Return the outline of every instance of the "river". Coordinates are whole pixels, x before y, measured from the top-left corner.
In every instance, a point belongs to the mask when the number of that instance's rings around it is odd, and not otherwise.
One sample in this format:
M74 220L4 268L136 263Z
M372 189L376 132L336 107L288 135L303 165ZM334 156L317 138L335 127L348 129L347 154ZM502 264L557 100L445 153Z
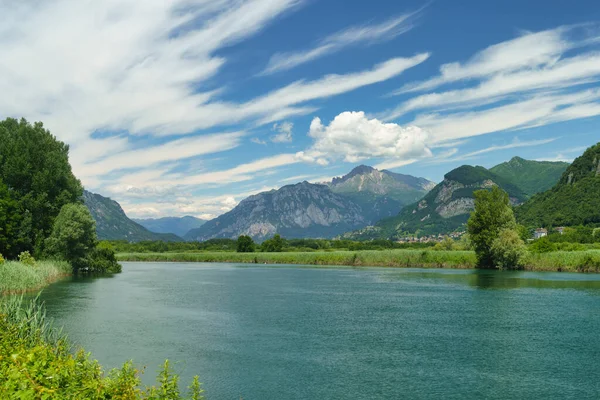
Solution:
M144 381L151 384L159 365L169 357L186 386L198 373L208 399L427 399L600 398L600 275L485 271L363 268L318 268L291 266L250 266L226 264L124 263L123 273L107 278L74 278L51 285L41 294L49 314L74 342L84 347L106 367L117 367L130 358L139 366L148 366Z

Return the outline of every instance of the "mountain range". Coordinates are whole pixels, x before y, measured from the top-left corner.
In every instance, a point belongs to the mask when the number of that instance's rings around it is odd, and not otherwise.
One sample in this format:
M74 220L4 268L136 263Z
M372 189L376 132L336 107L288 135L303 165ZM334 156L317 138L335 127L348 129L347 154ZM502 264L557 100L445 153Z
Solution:
M490 171L501 177L512 182L523 191L526 195L530 197L537 193L540 193L550 189L558 182L564 172L571 164L564 162L536 161L526 160L520 157L514 157L509 161L498 165L490 169Z
M590 147L567 168L556 185L549 190L534 196L526 203L515 210L518 221L527 226L538 226L549 227L600 224L600 142L594 146Z
M125 240L134 242L148 240L177 241L181 241L181 238L171 233L158 233L152 232L128 218L119 203L109 198L84 190L83 197L84 202L96 222L96 229L99 240Z
M515 184L483 167L465 165L451 171L445 175L444 180L436 186L419 201L405 208L396 216L379 221L373 226L345 234L344 238L359 240L382 238L397 238L405 236L423 236L451 232L463 225L468 220L470 213L474 208L474 200L473 193L477 190L499 186L508 193L512 204L519 204L527 200L527 195Z
M205 224L208 221L191 216L186 216L182 217L166 217L154 219L153 218L147 219L131 219L135 222L141 225L152 232L159 233L171 233L181 237L188 233L190 230L198 228Z
M308 237L331 238L353 229L361 228L389 216L397 214L404 205L423 196L435 184L425 179L403 175L362 165L354 169L348 174L342 177L333 179L330 184L313 184L305 182L258 194L245 199L235 208L185 235L186 240L205 240L213 238L236 238L240 235L248 235L259 241L278 233L286 237L302 238Z

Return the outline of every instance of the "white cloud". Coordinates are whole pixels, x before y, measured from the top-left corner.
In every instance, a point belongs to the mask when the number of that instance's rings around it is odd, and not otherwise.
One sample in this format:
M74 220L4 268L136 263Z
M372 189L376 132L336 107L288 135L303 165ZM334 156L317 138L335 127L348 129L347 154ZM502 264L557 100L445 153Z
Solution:
M294 124L290 122L284 122L280 123L273 124L273 130L279 133L272 136L270 140L275 143L281 143L292 142L293 138L293 134L292 129L293 131Z
M258 138L252 138L249 140L253 143L262 145L266 145L267 143L267 142Z
M321 165L327 165L331 160L340 159L352 163L371 158L387 158L401 160L430 156L431 152L426 144L428 133L415 125L404 127L391 123L385 124L376 119L369 120L363 112L345 112L340 114L327 126L323 125L319 118L314 119L311 124L309 134L314 140L314 144L306 151L297 153L297 159L308 162L315 162Z
M317 46L311 49L294 52L277 53L272 56L267 66L261 74L265 75L288 70L322 57L333 54L347 47L355 45L372 43L392 39L410 30L414 27L417 12L400 15L378 24L364 25L351 27L331 35L319 42Z

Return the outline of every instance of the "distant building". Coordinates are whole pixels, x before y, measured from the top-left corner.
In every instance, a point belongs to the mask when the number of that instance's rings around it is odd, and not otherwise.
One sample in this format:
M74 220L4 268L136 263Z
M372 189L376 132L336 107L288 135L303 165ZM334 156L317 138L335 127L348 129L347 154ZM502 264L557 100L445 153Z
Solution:
M543 228L539 228L535 230L534 235L534 239L539 239L548 235L548 233L547 229Z
M562 235L564 233L565 227L558 227L554 228L554 230Z

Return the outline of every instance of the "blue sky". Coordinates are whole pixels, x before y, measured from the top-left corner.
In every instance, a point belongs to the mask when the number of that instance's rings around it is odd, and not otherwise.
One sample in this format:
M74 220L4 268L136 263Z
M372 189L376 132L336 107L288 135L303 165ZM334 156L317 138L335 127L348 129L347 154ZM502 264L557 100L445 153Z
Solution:
M21 117L42 122L60 139L70 144L73 169L88 189L118 200L131 217L186 215L213 217L227 211L248 195L304 180L319 182L347 173L356 165L365 164L440 181L446 172L465 163L491 167L516 155L529 159L569 161L600 139L600 8L595 1L482 1L224 0L133 0L86 2L68 0L7 2L0 0L0 117Z

